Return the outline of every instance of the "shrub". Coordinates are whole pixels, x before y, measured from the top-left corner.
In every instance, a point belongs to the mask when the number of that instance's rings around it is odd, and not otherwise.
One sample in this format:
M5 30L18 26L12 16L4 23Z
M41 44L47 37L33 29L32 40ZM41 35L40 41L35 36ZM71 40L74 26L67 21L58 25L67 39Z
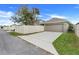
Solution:
M68 32L74 32L74 28L73 24L69 24Z

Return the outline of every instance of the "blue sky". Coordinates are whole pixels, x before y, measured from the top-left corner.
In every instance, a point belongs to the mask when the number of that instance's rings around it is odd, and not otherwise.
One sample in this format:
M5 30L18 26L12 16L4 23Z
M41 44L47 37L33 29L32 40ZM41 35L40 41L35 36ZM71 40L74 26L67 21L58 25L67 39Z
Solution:
M33 8L34 7L39 8L40 12L39 18L45 20L45 21L50 20L50 19L55 17L62 18L66 19L72 23L75 24L79 22L79 5L77 4L29 4L28 6L29 8ZM22 4L0 4L0 25L8 25L13 24L13 22L9 20L11 16L15 14L15 13L21 5Z

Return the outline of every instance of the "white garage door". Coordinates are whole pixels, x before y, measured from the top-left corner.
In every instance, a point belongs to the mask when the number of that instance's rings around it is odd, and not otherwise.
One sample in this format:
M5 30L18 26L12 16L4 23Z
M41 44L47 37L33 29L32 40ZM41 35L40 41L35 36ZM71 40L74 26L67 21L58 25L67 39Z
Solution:
M45 31L52 31L59 32L63 32L63 25L59 24L59 25L54 24L56 25L46 25L45 27Z

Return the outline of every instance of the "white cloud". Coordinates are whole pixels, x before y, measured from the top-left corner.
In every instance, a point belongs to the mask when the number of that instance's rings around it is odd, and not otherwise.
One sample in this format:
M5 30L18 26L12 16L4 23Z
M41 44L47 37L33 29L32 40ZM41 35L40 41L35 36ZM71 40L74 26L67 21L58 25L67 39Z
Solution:
M46 20L46 21L52 19L50 18L55 18L56 17L57 18L68 19L68 17L55 14L44 14L46 15L41 15L41 19Z
M43 17L43 15L38 15L38 17Z
M13 22L7 19L6 20L2 19L0 22L0 25L9 25L13 24Z
M75 24L79 22L79 16L64 16L56 14L43 14L45 15L40 15L42 16L41 19L46 20L44 21L50 20L50 19L55 17L58 18L66 19L72 23Z
M75 24L79 22L79 16L75 16L73 17L69 17L68 19L71 23Z
M7 11L0 11L0 17L12 17L10 16L14 15L14 13L10 11L6 12Z
M1 11L0 9L0 25L9 25L13 23L13 22L10 21L11 16L15 15L14 14L13 12L9 11Z
M69 16L63 16L55 14L50 14L49 17L50 15L50 19L55 17L58 18L66 19L72 23L75 24L78 22L79 18L77 15L76 17L74 16L75 17Z
M67 17L65 16L63 16L55 14L49 14L47 15L51 18L57 17L55 18L60 18L67 19Z

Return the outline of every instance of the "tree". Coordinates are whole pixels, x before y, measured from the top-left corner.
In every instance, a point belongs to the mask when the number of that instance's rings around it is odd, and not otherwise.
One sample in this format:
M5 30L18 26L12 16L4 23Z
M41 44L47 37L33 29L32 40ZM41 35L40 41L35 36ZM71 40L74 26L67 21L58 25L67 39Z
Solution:
M38 14L39 16L39 10L37 8L33 8L32 11L26 6L25 5L23 6L19 9L15 15L16 16L12 16L11 19L14 23L22 23L26 25L34 25L34 23L35 23L37 19L36 20L37 16Z
M32 8L32 13L35 20L34 22L40 21L37 19L37 15L41 14L40 13L38 8Z

